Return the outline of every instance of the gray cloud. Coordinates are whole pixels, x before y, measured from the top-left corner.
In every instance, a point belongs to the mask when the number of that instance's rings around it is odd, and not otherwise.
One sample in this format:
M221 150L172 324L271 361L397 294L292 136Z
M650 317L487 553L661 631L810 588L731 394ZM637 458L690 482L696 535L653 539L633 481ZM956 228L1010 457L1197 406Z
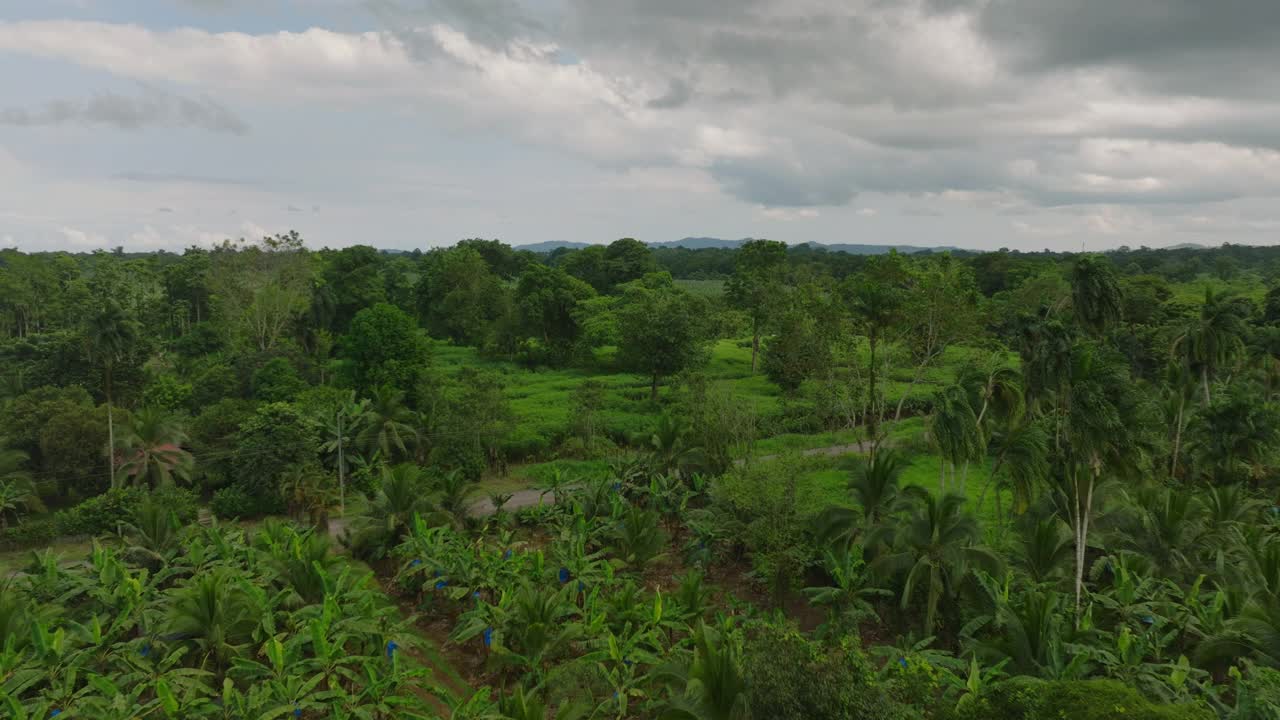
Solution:
M99 94L86 101L62 100L52 101L35 110L19 108L0 109L0 125L23 126L39 126L72 124L108 126L128 130L137 130L147 127L179 127L242 135L249 131L249 125L228 108L207 97L196 99L179 96L149 87L140 96L130 97L112 93Z
M241 178L233 178L192 174L129 170L117 173L111 176L115 179L133 182L162 184L169 183L204 184L215 185L242 186L249 186L258 184L254 181Z
M680 107L688 103L692 97L692 89L688 83L678 78L672 78L669 83L667 93L646 102L647 107L655 109L672 109Z

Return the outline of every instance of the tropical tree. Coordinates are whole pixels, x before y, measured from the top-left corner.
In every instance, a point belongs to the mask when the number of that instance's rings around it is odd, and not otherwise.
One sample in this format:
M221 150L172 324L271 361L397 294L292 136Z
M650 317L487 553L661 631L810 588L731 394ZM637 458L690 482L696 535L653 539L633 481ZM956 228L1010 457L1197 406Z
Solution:
M108 448L109 480L112 487L116 487L116 467L114 427L112 408L113 371L117 362L138 342L140 335L140 325L113 299L107 299L99 310L87 320L86 337L90 356L102 367L106 402L108 413Z
M1065 419L1065 432L1068 447L1062 462L1056 467L1060 499L1076 542L1076 608L1079 613L1082 598L1087 547L1097 492L1104 480L1138 475L1148 462L1154 442L1151 436L1154 423L1148 399L1134 385L1124 362L1116 353L1092 344L1078 344L1072 355L1071 374Z
M887 256L879 256L872 259L864 273L849 280L845 287L847 300L854 319L861 326L868 340L868 394L870 410L867 416L868 435L874 445L879 443L879 419L883 408L877 391L878 349L887 334L900 323L906 304L906 297L902 287L906 277L905 263L895 252Z
M783 284L783 272L786 262L786 243L767 240L752 240L743 244L736 253L733 275L725 282L725 296L733 306L747 313L751 320L752 340L751 373L756 371L762 328L774 310Z
M1203 391L1203 401L1206 406L1211 402L1210 382L1220 369L1228 365L1245 351L1245 339L1248 333L1247 321L1251 308L1246 300L1224 293L1215 292L1212 287L1207 286L1203 303L1198 316L1187 324L1172 344L1174 354L1181 357L1199 372Z
M119 442L122 461L119 469L132 483L141 484L154 488L173 484L176 479L185 482L190 481L194 463L193 456L182 446L189 440L174 416L167 411L159 408L143 408L133 413L127 422Z
M30 474L23 467L28 457L22 450L0 450L0 528L8 527L9 518L19 519L24 512L43 511L44 506L32 483Z
M1071 304L1077 323L1088 332L1099 337L1122 318L1123 293L1109 260L1100 255L1085 255L1077 259L1071 270Z
M822 515L819 521L822 536L832 541L841 541L846 544L851 543L859 530L868 531L877 526L896 506L900 491L899 482L904 466L900 456L895 452L887 450L879 453L860 464L851 473L847 487L856 507L843 506L828 508Z
M701 623L694 634L695 653L688 665L671 667L660 670L657 676L672 688L672 695L663 705L658 717L664 720L745 720L750 717L749 691L742 664L742 639L735 633L723 633Z
M415 419L413 411L404 404L405 393L385 384L375 391L359 421L360 429L356 436L356 445L368 455L378 454L385 462L391 463L410 457L419 440L413 424Z
M964 492L969 462L982 460L986 449L986 439L979 422L978 416L971 404L968 393L963 386L953 385L936 393L934 399L934 412L929 423L929 435L941 454L939 478L939 492L945 492L947 487L947 470L949 465L951 485L956 483L956 467L963 463L964 470L960 477L958 485L960 492Z
M905 610L922 591L924 608L923 631L930 634L938 623L939 612L950 607L958 595L962 582L976 569L992 575L1000 574L1003 563L993 551L978 544L980 529L975 519L963 511L964 497L950 493L938 498L919 486L908 486L902 492L907 517L899 528L884 526L879 534L893 550L873 560L871 568L883 576L902 575L900 605Z

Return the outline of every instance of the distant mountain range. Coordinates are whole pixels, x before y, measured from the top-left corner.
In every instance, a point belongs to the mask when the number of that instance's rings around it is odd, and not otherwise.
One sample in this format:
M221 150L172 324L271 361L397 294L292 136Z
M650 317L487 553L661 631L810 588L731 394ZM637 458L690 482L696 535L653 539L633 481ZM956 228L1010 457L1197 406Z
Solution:
M960 249L951 246L937 247L928 247L903 245L832 244L818 243L808 243L812 246L833 252L842 252L861 255L884 254L894 250L904 253L956 251ZM673 241L646 243L652 248L672 248L705 249L709 248L732 249L737 248L752 239L748 238L733 240L709 237L688 237ZM526 250L539 253L548 253L560 248L577 249L588 247L590 243L583 243L559 241L549 241L532 244L515 246L518 250Z

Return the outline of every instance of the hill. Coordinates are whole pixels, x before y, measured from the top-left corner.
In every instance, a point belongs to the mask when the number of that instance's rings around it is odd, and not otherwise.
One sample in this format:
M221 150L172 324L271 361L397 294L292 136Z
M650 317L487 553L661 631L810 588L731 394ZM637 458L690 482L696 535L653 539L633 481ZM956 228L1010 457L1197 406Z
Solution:
M891 245L806 243L812 247L834 252L843 252L857 255L884 254L894 250L903 253L954 251L960 249L951 246L931 247L904 245ZM747 238L734 240L710 237L686 237L678 240L645 243L653 248L720 249L736 249L753 238ZM519 250L525 250L541 253L547 253L560 248L576 249L587 247L591 244L562 241L548 241L537 243L514 246Z

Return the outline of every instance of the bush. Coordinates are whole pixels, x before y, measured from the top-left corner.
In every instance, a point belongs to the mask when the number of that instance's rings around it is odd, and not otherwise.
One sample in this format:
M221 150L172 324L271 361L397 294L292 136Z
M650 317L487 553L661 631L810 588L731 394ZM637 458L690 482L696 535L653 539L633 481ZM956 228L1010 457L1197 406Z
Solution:
M175 512L180 522L189 523L194 521L198 513L197 498L191 491L174 487L157 489L154 493L143 488L128 487L113 489L84 501L74 507L0 531L0 548L17 549L47 543L59 537L99 535L116 532L119 523L129 521L137 510L150 498Z
M951 720L1113 720L1119 716L1127 720L1214 720L1215 714L1207 707L1197 704L1157 705L1147 700L1134 689L1112 680L1066 681L1045 682L1029 678L1016 678L992 686L977 698L965 703L947 716Z
M100 495L91 498L70 509L59 514L59 535L94 535L113 532L117 529L119 522L127 521L141 504L146 495L146 491L136 487L111 489Z
M210 506L212 513L220 519L233 519L250 517L260 512L255 508L258 504L253 496L248 493L239 485L233 485L217 490L212 496Z
M58 537L58 516L53 516L31 520L27 520L19 524L0 530L0 549L9 550L17 550L41 544L47 544Z
M776 720L808 720L815 718L838 720L875 720L911 717L911 711L894 701L853 638L849 638L834 647L813 643L796 631L764 624L750 631L745 649L744 668L749 682L752 717Z

